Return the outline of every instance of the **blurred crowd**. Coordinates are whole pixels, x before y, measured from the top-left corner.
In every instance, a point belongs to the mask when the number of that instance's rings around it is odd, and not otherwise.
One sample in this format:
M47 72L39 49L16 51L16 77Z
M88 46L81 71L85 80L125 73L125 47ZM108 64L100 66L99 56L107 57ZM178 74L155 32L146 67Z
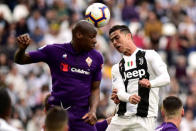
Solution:
M160 103L167 95L174 95L180 97L183 102L185 110L185 115L181 123L180 131L196 131L196 0L13 0L1 0L0 3L0 86L7 88L12 100L12 107L13 112L9 123L23 131L37 131L41 130L44 121L43 104L44 97L51 91L51 81L49 67L45 64L41 63L25 65L18 65L14 63L14 53L17 48L16 41L16 37L25 33L29 33L32 40L31 44L26 51L35 50L47 44L60 43L65 43L70 41L72 36L71 29L73 24L79 20L84 18L85 9L93 2L99 2L104 3L110 8L111 14L110 23L106 26L98 29L97 44L96 48L103 54L104 58L103 77L101 83L101 98L97 112L97 116L100 120L111 115L115 109L115 105L110 99L111 92L112 88L111 83L111 67L121 59L121 55L116 51L109 41L108 32L110 27L115 24L125 24L129 26L132 33L135 44L140 48L147 49L153 49L157 51L167 64L171 79L171 84L167 87L160 89ZM157 120L158 125L162 120L160 116Z

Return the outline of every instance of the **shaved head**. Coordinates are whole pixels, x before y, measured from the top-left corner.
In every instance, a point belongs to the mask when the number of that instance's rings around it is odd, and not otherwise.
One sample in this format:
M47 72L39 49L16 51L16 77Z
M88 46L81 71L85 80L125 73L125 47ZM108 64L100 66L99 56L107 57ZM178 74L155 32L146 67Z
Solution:
M74 37L76 33L78 31L82 33L85 33L92 34L97 32L93 24L92 24L85 20L80 20L79 22L75 24L75 27L74 25L72 32Z
M96 40L97 31L94 25L85 20L81 20L75 24L72 30L72 42L71 42L73 46L73 48L77 51L75 52L80 52L89 51L95 48L95 45L97 41Z

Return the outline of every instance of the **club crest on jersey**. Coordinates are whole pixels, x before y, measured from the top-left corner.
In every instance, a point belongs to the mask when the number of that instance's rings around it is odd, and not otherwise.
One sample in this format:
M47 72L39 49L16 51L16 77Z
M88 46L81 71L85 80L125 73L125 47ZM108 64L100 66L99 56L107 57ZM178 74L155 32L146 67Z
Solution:
M64 53L62 57L66 59L67 58L67 54L65 52L65 55Z
M92 59L89 57L87 57L86 60L86 62L88 65L90 67L92 63Z
M143 58L139 58L139 64L142 65L143 65L144 61L144 59Z

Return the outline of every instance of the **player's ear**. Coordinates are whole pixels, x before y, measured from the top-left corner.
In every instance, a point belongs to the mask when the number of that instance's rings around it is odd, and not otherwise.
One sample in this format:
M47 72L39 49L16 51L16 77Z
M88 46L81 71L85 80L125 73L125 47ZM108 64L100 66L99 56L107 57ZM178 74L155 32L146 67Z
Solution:
M76 36L79 40L80 39L84 36L83 35L82 33L78 31L77 33L76 31Z
M164 109L162 105L161 110L161 114L164 118L165 114Z
M184 108L182 108L181 115L183 118L184 114Z
M128 39L132 39L132 34L130 33L127 34Z

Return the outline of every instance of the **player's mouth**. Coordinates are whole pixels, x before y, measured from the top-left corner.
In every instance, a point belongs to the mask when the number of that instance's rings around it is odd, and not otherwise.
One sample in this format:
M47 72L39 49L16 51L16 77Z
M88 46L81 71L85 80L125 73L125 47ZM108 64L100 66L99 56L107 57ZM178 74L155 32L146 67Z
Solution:
M120 46L116 46L116 50L117 48L119 51Z

